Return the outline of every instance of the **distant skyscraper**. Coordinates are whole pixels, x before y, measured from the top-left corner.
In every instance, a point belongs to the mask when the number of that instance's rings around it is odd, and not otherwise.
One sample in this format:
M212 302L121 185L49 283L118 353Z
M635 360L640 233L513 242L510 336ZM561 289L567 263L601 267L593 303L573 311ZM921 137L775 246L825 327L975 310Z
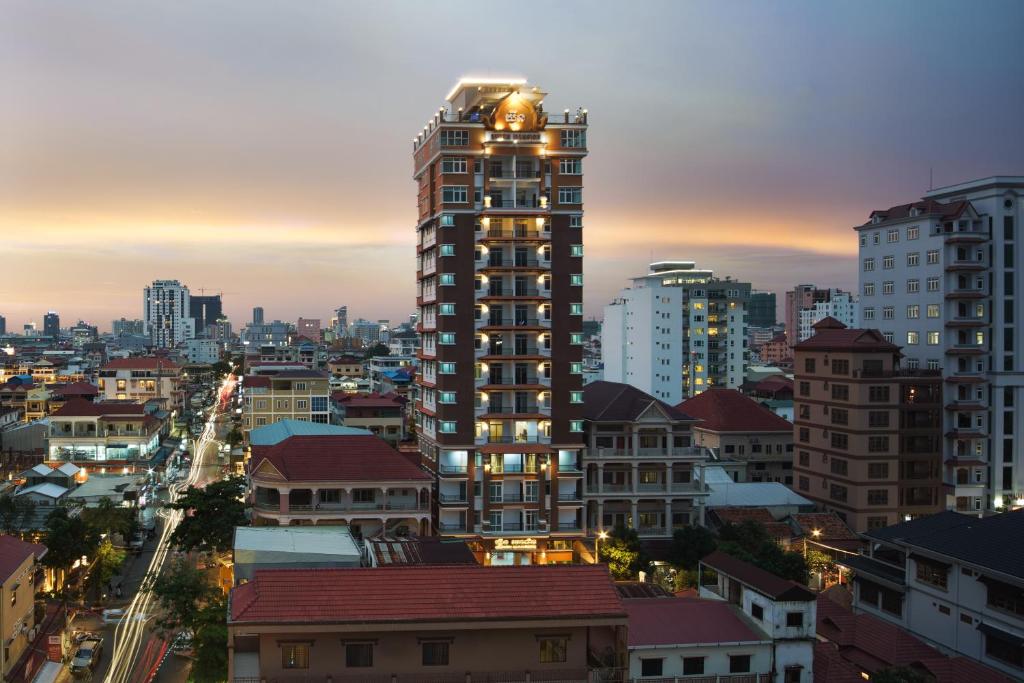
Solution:
M296 331L297 335L305 337L310 340L317 343L321 341L321 319L309 319L300 317L297 321L296 326Z
M262 325L264 321L264 311L263 307L254 307L252 314L252 323L255 325Z
M171 348L195 336L194 321L189 314L190 308L190 295L188 287L183 285L177 280L156 280L151 286L144 288L144 319L147 333L153 346L160 348Z
M127 319L122 317L121 319L112 321L112 332L115 337L127 335L140 336L145 335L145 324L143 320L139 319Z
M776 296L774 292L754 291L751 295L748 313L748 325L752 327L773 327L776 323Z
M342 306L335 310L336 314L334 328L335 334L339 337L346 336L348 332L348 321L347 306Z
M60 318L58 313L54 311L49 311L44 315L43 322L43 335L48 336L55 337L59 336L60 330Z
M0 335L5 335L6 333L6 320L4 316L0 315Z
M786 337L791 346L809 337L813 332L812 325L826 317L834 317L848 327L854 328L859 325L859 309L856 295L836 288L819 288L812 284L801 284L786 293L785 315ZM811 311L806 316L804 311Z
M190 297L190 315L195 321L195 332L196 336L205 335L207 327L223 316L221 295L200 295Z

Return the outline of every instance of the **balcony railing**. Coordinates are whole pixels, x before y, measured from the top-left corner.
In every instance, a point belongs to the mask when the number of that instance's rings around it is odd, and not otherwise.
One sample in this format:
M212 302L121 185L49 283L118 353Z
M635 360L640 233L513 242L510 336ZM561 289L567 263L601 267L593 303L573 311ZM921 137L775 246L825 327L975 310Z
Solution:
M485 267L534 267L542 265L546 265L550 262L541 260L534 258L517 258L513 259L509 258L504 259L491 257L487 259L485 263Z
M582 501L582 494L575 492L560 492L558 495L558 501L563 502L578 502Z
M543 236L540 231L533 229L515 229L511 230L493 229L486 230L486 236L492 238L537 238Z
M484 378L484 383L490 385L536 385L540 383L540 377L533 375L510 377L490 377Z
M254 507L259 510L284 514L299 513L346 512L352 513L375 512L428 512L428 507L416 503L397 503L393 502L375 503L327 503L305 504L289 504L287 510L281 510L280 505L262 501L255 501Z
M442 531L447 532L455 532L466 533L466 525L459 523L440 523L438 528Z
M535 327L541 324L540 319L531 317L523 318L516 318L494 317L492 316L481 322L486 326L499 327ZM549 322L547 319L543 322Z
M529 413L536 414L542 409L548 409L545 407L539 406L535 404L529 405L507 406L497 406L493 405L479 406L485 413L523 413L521 414Z
M468 501L467 496L463 494L439 494L439 499L442 504L466 504Z
M541 350L538 346L517 347L502 345L496 348L491 348L483 352L484 355L501 356L541 355Z
M486 443L517 444L536 444L545 443L549 437L544 437L540 435L526 436L528 435L498 435L488 434L486 438ZM510 471L507 464L504 470Z

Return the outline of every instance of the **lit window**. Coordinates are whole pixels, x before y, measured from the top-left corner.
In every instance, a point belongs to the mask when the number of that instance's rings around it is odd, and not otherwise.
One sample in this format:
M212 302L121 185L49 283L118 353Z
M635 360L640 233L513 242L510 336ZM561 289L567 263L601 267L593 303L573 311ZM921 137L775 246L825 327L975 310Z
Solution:
M455 303L441 303L438 308L439 314L443 316L448 316L455 315Z
M583 274L570 274L570 284L573 286L583 286Z
M456 433L456 421L445 421L443 420L439 422L439 431L442 433Z
M570 391L570 403L578 404L579 403L583 403L583 391Z
M583 420L570 420L570 427L569 432L583 432Z
M583 245L578 244L576 245L571 245L570 250L570 257L583 257Z
M579 316L583 315L583 303L570 303L570 315Z
M444 257L447 256L455 256L455 244L441 244L440 247L440 256Z

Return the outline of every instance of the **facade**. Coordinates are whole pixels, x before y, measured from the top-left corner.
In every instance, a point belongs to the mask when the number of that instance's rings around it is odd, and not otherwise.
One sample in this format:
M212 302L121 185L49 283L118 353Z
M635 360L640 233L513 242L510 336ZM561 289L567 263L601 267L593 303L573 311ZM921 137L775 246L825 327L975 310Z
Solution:
M816 594L800 584L779 577L720 551L716 551L701 560L699 567L699 594L702 598L723 600L739 607L772 641L773 683L810 683L814 682L814 644L816 640ZM709 575L714 577L714 581L708 581Z
M321 323L320 319L311 319L299 317L296 324L296 334L305 337L311 341L318 344L321 342Z
M118 320L112 321L112 330L113 336L118 337L126 335L141 336L145 334L145 321L141 319L127 319L122 317Z
M365 429L391 444L396 445L406 439L406 405L409 399L393 394L352 394L341 391L333 393L331 398L339 423L345 426Z
M847 557L842 561L854 571L853 611L878 617L914 635L943 652L959 654L982 663L1020 681L1024 676L1024 564L1017 549L1024 534L1024 511L1019 510L981 518L949 511L866 533L870 555Z
M341 378L345 377L352 378L360 378L365 376L366 370L363 359L355 356L341 356L330 358L327 363L327 368L332 377Z
M359 318L352 323L350 330L350 336L361 341L366 347L381 341L382 331L380 323Z
M677 410L700 421L692 427L694 445L712 450L720 460L744 462L746 471L743 481L756 482L777 482L793 486L793 425L756 401L735 390L718 387L710 389L676 406Z
M4 643L0 650L0 679L7 681L15 666L32 643L35 632L35 593L37 589L38 563L48 550L43 545L25 542L13 536L0 535L0 613L0 627Z
M332 321L332 328L337 339L348 335L348 313L347 306L342 306L335 310L335 315Z
M254 580L233 589L229 599L228 632L228 681L341 680L356 678L403 683L428 680L468 683L502 680L556 681L582 683L599 679L594 659L600 659L607 669L622 669L626 659L626 614L604 566L499 567L416 565L349 569L290 570L257 570Z
M804 340L813 334L813 325L826 317L833 317L848 327L858 327L860 323L858 303L858 299L855 294L836 288L820 288L812 284L801 284L786 293L786 307L785 334L790 346Z
M907 370L900 368L900 348L885 340L877 330L849 329L830 317L816 324L814 336L796 345L794 413L796 490L826 509L837 512L856 532L893 525L903 518L935 513L946 506L943 484L941 379L937 371Z
M222 300L221 294L215 295L190 295L189 314L195 322L195 336L210 336L209 327L216 321L223 317Z
M930 191L923 200L872 213L867 223L857 227L860 243L860 283L862 294L862 320L903 346L907 366L942 370L943 380L945 479L953 488L950 504L960 510L1003 508L1024 494L1024 450L1018 437L1024 432L1024 348L1017 329L1024 318L1024 281L1015 238L1024 217L1021 207L1024 177L992 177Z
M243 342L248 345L253 346L267 345L282 346L289 344L291 329L288 323L276 320L270 323L266 323L262 322L253 322L243 330ZM254 315L256 310L262 311L262 309L254 309Z
M109 402L90 402L75 398L69 401L50 416L48 438L48 459L52 461L67 461L79 463L100 463L109 461L132 462L148 459L160 447L162 423L159 419L146 413L144 404L117 401Z
M254 307L252 311L252 323L255 325L259 325L263 324L264 320L264 311L263 307Z
M542 107L544 93L523 83L461 82L449 94L447 107L436 113L413 144L414 176L418 186L417 261L420 346L416 414L421 453L438 468L440 499L439 532L473 540L496 561L556 561L551 549L567 550L583 533L579 459L583 447L582 390L582 289L583 159L586 155L587 112L549 117ZM504 552L515 544L523 553Z
M604 308L604 320L601 329L601 356L604 367L603 379L612 382L626 383L671 405L681 402L683 395L682 369L684 362L683 329L681 322L683 291L680 287L663 285L657 278L634 278L634 286L622 291L618 298Z
M329 381L326 374L310 370L284 370L273 374L259 375L246 375L243 379L243 433L247 433L252 429L272 424L283 419L305 420L317 423L328 423L330 419L330 396Z
M696 473L697 466L705 461L705 450L692 445L694 418L627 384L598 381L584 387L584 413L588 444L583 456L586 486L585 495L587 528L597 533L610 530L617 526L635 529L640 537L646 539L668 539L678 529L694 524L703 524L705 493Z
M191 316L190 293L188 287L183 285L177 280L155 280L150 287L144 288L143 318L146 332L152 345L157 348L173 348L187 340L195 337L195 320Z
M272 446L255 446L249 463L250 491L254 525L346 525L356 537L423 535L431 534L431 476L374 435L294 435Z
M186 348L185 353L190 363L211 364L218 362L220 359L222 344L215 339L194 339L186 341ZM211 331L215 328L211 324L206 330Z
M180 366L162 357L148 356L138 356L111 360L99 370L98 389L103 400L125 400L143 403L153 399L162 399L170 410L183 406L184 392Z
M48 311L43 318L43 335L56 339L60 336L60 318L58 313L54 311Z
M748 324L752 327L774 327L776 324L776 295L774 292L752 291L749 303Z

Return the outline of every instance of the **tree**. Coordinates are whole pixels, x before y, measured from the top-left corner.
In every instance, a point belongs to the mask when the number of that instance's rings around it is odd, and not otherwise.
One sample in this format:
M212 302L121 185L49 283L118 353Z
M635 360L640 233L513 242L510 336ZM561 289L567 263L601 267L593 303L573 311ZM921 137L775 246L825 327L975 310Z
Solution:
M203 488L190 487L174 502L166 506L175 509L186 512L170 538L171 544L181 550L206 552L210 551L225 552L232 548L235 526L246 526L245 505L242 499L246 488L244 476L232 476L226 479L213 482Z
M34 512L35 504L27 496L17 496L9 494L0 495L0 531L9 535L17 535L21 533Z
M223 359L212 364L211 367L215 377L218 379L232 371L232 365Z
M871 679L872 683L926 683L929 679L919 671L910 667L899 666L883 669L871 675Z
M153 580L147 583L145 589L151 591L160 606L162 613L155 621L158 628L166 635L183 629L195 632L199 624L202 607L216 596L218 590L212 584L204 571L197 568L183 557L179 557Z
M88 588L98 595L102 593L102 587L108 584L121 567L125 559L125 552L113 545L110 539L106 538L101 541L90 559L88 582Z
M613 578L617 580L636 580L640 571L648 572L650 567L650 559L641 546L638 534L635 529L628 529L622 526L615 526L608 538L601 542L598 548L599 560L607 563Z
M377 356L386 356L390 355L390 349L382 343L379 342L365 349L364 358L367 359Z
M244 437L238 425L234 425L225 438L225 440L231 447L233 449L243 442Z
M725 524L719 532L718 549L735 557L759 567L782 578L789 579L806 585L808 581L808 571L807 564L801 553L793 551L784 551L774 539L768 534L763 525L749 519L739 524Z
M674 531L667 559L670 563L678 568L689 570L696 569L700 559L716 550L716 542L712 534L707 528L699 526L688 526Z
M82 512L83 519L89 526L99 534L118 534L125 538L133 531L135 524L134 514L131 509L118 506L108 497L103 497L98 502L96 506L91 508L85 508Z
M228 665L227 659L228 647L228 633L226 623L227 601L224 595L218 595L207 603L199 613L197 628L194 632L193 643L196 659L191 672L193 679L198 683L216 683L226 680Z
M49 514L46 520L43 541L48 550L41 560L45 566L58 570L66 576L71 570L75 562L84 557L93 557L99 543L99 534L82 519L80 515L71 515L67 507L58 507ZM65 581L62 596L65 602L69 599L74 588Z

